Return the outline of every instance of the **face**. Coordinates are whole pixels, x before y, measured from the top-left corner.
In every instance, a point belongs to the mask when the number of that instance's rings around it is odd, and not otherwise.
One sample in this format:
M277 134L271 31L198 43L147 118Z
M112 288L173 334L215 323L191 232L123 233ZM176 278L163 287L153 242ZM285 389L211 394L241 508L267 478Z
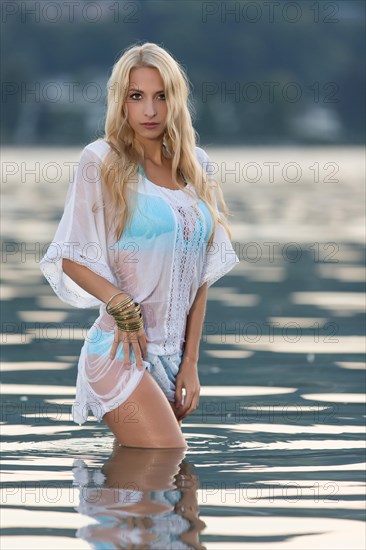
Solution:
M158 69L147 67L138 68L132 69L130 73L129 88L126 101L126 106L129 123L135 133L136 138L143 143L152 140L161 140L166 126L167 110L167 105L164 90L164 84ZM154 126L145 126L146 123L154 124Z

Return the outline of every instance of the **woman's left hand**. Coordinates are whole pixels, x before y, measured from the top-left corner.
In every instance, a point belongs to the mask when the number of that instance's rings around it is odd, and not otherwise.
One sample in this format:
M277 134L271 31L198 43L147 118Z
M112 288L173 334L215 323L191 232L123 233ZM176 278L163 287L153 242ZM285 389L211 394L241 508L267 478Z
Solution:
M200 384L198 374L198 367L197 362L198 361L183 357L182 363L176 378L175 404L176 408L178 421L180 421L187 416L197 408L199 404L200 388ZM180 406L182 399L182 391L185 387L185 395L184 404Z

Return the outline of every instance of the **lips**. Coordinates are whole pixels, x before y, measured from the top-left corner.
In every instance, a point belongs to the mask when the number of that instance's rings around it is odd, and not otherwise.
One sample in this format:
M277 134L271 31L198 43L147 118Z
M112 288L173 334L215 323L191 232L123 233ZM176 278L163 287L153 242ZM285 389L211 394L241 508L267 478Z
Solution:
M143 123L145 124L141 124L144 126L150 128L156 127L159 124L157 123Z

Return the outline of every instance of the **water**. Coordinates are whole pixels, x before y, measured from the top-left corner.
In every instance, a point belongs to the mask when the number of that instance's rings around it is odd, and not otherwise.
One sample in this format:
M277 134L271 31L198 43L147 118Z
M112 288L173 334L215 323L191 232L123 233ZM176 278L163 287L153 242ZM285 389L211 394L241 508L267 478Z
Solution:
M76 363L87 330L97 315L97 310L78 310L60 302L40 274L37 264L45 244L52 238L68 187L64 162L78 159L79 150L5 150L2 158L18 171L3 184L3 252L2 285L3 308L2 419L2 548L159 548L204 548L216 550L261 549L364 549L365 388L364 327L363 153L358 149L238 149L209 151L213 159L230 169L238 161L242 176L231 174L221 186L234 215L230 221L241 264L210 289L199 362L201 393L199 409L183 421L183 431L189 446L187 451L118 448L107 428L93 420L80 427L71 421L71 403L75 393ZM54 162L63 169L63 176L57 183L21 173L37 159L44 170L46 162ZM269 162L277 162L274 182L266 172ZM294 181L299 165L302 173L299 181ZM262 176L255 183L255 171Z

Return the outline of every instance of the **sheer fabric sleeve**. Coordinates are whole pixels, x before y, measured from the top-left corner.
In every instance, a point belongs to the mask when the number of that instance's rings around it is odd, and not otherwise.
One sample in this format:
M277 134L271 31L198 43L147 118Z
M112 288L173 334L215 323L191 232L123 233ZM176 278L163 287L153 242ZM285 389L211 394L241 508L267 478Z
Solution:
M60 300L66 303L79 308L86 308L98 306L102 303L99 299L89 293L73 281L63 270L62 259L66 258L84 266L117 286L117 280L108 262L107 243L103 204L102 188L100 178L100 171L101 161L98 155L86 147L82 151L78 165L74 173L73 180L68 189L65 201L64 211L53 239L48 248L46 253L38 264L43 274Z
M220 223L217 223L216 229L211 247L206 250L204 256L203 267L200 278L199 287L206 283L209 288L212 285L219 279L228 273L240 261L233 247L226 230ZM209 176L214 173L214 167L205 151L200 148L198 157L203 168ZM216 211L221 219L223 215L218 208L216 196L214 190L215 205ZM206 241L205 246L208 246Z

